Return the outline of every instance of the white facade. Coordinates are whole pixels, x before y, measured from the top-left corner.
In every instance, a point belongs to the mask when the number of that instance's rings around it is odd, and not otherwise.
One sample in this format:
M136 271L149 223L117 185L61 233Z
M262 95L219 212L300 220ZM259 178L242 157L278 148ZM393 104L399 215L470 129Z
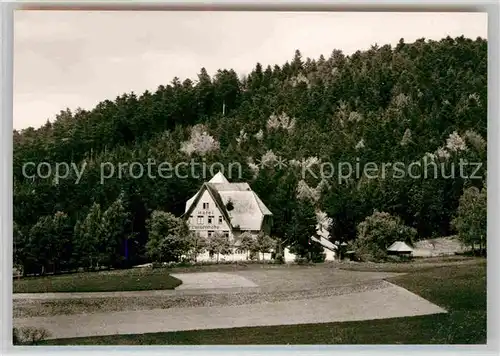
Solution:
M250 259L248 252L239 251L235 248L234 252L232 254L224 255L219 255L219 262L240 262L249 261ZM206 251L201 254L197 256L197 262L217 262L217 256L213 255L212 256ZM263 254L259 253L258 260L263 261L271 261L271 253L267 253Z
M324 252L326 256L325 257L325 261L332 261L336 260L336 255L335 251L333 251L329 249L323 247L323 252Z
M232 247L232 253L224 255L211 255L206 251L196 257L197 261L244 261L250 259L249 252L238 248L239 236L246 232L256 236L261 232L269 234L272 222L272 214L256 194L251 189L247 183L229 183L223 174L219 172L207 183L203 185L196 195L187 201L184 217L188 223L189 229L200 236L208 239L217 233L227 236ZM271 253L261 254L255 257L261 260L271 260Z
M232 230L224 218L223 214L217 206L214 200L207 190L202 193L201 197L187 219L188 225L191 231L198 233L201 237L210 237L213 233L218 232L232 237Z

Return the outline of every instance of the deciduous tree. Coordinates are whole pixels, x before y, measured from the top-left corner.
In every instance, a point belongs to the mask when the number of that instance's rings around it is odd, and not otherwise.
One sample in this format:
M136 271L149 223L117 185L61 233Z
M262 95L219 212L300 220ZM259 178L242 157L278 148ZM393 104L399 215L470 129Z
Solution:
M161 263L164 262L179 261L183 255L187 254L190 248L189 239L189 232L186 223L183 219L176 217L172 214L167 212L157 210L152 212L151 217L148 221L149 239L146 246L148 256L155 262Z
M231 253L231 245L228 237L216 231L212 236L208 238L208 243L207 248L210 253L217 256L217 264L219 261L220 255L226 255Z
M452 221L452 225L458 232L458 236L461 242L465 245L471 247L474 252L477 246L480 252L484 252L486 248L487 226L487 190L485 185L481 190L475 187L470 187L464 190L464 192L460 199L457 215Z

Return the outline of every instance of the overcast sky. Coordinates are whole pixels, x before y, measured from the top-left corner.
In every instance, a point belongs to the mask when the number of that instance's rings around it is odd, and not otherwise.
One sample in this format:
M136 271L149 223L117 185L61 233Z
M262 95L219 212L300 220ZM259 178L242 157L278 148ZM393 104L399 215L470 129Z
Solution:
M258 61L264 65L282 64L293 57L295 49L299 49L304 57L316 58L323 53L327 58L333 49L341 49L346 54L369 48L374 43L395 45L402 37L408 43L422 37L438 40L446 36L487 37L487 15L478 13L318 13L254 12L86 12L54 11L16 11L14 29L14 128L39 127L65 107L90 109L100 101L133 91L139 94L147 89L153 91L161 84L168 84L176 75L182 80L189 77L194 79L204 65L210 74L221 68L233 68L239 73L249 72Z

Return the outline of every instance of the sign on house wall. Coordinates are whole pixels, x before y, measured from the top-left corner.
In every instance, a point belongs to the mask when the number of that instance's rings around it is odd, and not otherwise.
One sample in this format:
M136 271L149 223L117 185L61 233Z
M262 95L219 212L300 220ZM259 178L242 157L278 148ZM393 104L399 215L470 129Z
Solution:
M223 230L223 229L222 225L191 225L190 228L192 230Z
M213 216L215 215L214 211L210 210L199 210L195 213L198 215L209 215Z
M193 211L189 220L189 226L190 230L199 231L229 231L230 229L227 224L225 220L222 218L222 214L216 205L210 194L206 190L202 195L195 207ZM208 224L208 218L212 216L212 221ZM204 217L200 220L199 217Z

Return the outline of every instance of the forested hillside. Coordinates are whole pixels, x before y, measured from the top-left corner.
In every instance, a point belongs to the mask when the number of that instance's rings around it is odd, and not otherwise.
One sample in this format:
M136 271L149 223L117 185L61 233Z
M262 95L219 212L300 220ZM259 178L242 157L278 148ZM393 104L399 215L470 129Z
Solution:
M465 187L483 188L486 175L487 99L487 41L483 39L448 38L437 41L418 40L414 43L399 42L398 46L379 46L347 56L337 50L315 59L303 58L298 49L289 63L257 65L244 79L231 69L220 69L212 77L202 68L197 81L159 78L157 92L127 93L113 100L104 100L91 110L66 110L39 129L30 128L14 133L14 207L16 258L20 264L53 262L71 266L98 245L115 256L112 264L125 258L130 264L144 260L144 247L148 238L146 222L153 210L167 211L179 216L184 212L185 203L197 190L205 179L192 176L188 167L182 168L187 177L151 178L146 175L139 179L127 176L108 178L101 184L101 163L140 162L146 167L148 159L175 165L181 162L220 162L226 167L232 162L240 162L243 168L241 177L231 176L232 181L247 181L274 214L273 236L303 241L304 227L310 223L311 211L322 210L331 220L331 234L336 242L356 239L356 226L376 210L400 217L405 224L416 229L418 239L452 234L451 221L455 216ZM343 161L362 166L371 161L380 166L384 162L422 162L424 156L446 167L445 177L396 177L391 174L374 178L354 174L342 181L331 169ZM85 169L78 183L76 173L60 180L24 177L22 167L27 162L72 162ZM93 228L88 212L99 215L97 203L111 242L92 240ZM459 175L458 161L483 162L477 173L475 166L465 166L466 174ZM119 228L113 222L117 215L128 217L127 223ZM447 179L455 163L455 177ZM311 168L303 176L304 164ZM482 179L469 178L473 172Z

